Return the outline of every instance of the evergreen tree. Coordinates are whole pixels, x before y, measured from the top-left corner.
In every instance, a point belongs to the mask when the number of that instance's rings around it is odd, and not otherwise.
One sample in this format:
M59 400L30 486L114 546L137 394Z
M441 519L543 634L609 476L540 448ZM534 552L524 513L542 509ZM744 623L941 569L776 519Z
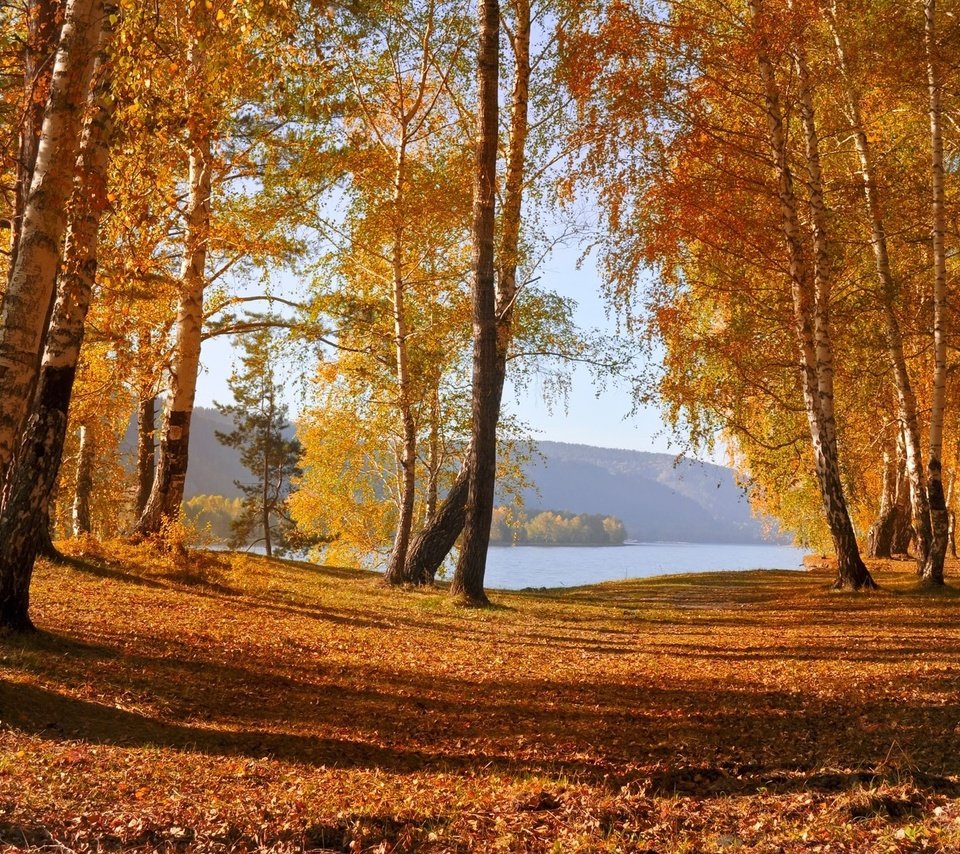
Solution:
M282 553L291 546L290 539L295 527L287 512L286 502L292 477L300 474L299 463L302 449L296 438L286 438L289 429L287 405L281 401L281 388L277 380L274 360L276 330L267 324L242 338L243 355L228 381L235 400L232 405L216 404L218 411L232 417L235 427L228 433L217 431L216 436L222 444L239 450L242 463L255 478L251 483L234 482L243 494L240 516L231 523L233 547L263 543L268 558L276 551Z

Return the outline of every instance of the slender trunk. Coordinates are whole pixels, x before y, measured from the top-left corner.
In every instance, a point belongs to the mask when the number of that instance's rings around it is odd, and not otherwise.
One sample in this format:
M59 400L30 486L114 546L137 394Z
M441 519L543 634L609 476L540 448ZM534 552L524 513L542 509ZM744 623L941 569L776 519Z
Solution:
M404 235L406 164L406 145L407 127L404 121L401 131L402 140L398 147L394 181L393 211L394 225L392 254L394 341L396 361L397 400L403 427L400 461L400 490L397 525L393 546L385 575L386 581L391 584L401 584L410 581L405 568L414 515L416 480L417 429L412 408L411 381L407 340L407 324L405 302L404 257Z
M891 549L892 555L899 555L908 556L911 543L915 537L915 533L912 521L911 491L907 469L905 442L902 428L898 432L897 452L898 456L895 523L893 529Z
M106 71L106 57L111 31L108 14L104 14L96 73L99 81L91 94L91 114L83 132L62 269L46 340L35 401L17 454L9 471L5 498L0 518L0 621L29 628L29 588L35 559L39 553L56 554L49 536L49 507L60 467L68 422L68 410L83 338L84 325L96 272L99 222L107 201L106 182L114 102L110 92L110 78ZM90 530L89 496L92 480L93 444L83 427L74 522L84 533Z
M898 462L895 448L885 447L883 455L884 474L883 487L880 506L876 520L869 531L867 552L869 557L879 559L892 557L893 526L895 522L896 506L896 495L898 472Z
M59 36L58 16L60 0L29 0L26 11L27 33L23 53L24 85L24 101L19 133L14 194L14 207L10 230L10 254L8 266L8 284L15 267L25 208L37 157L45 105L48 99L53 69L53 60Z
M904 432L908 475L910 483L912 511L917 543L918 571L922 571L929 553L931 538L930 519L916 402L906 363L899 321L895 311L898 289L892 270L870 143L864 129L858 95L849 74L845 45L836 18L835 9L826 9L826 17L832 33L853 137L858 157L862 191L871 232L871 243L879 285L879 295L884 318L884 329L888 354L893 372L898 401L898 413Z
M437 512L438 500L438 484L442 463L440 451L440 408L439 389L435 385L431 400L430 417L429 451L427 496L426 500L424 526L431 521Z
M928 78L931 149L933 287L934 307L934 354L935 360L929 438L927 493L930 516L931 537L929 551L921 568L922 578L927 582L940 585L944 584L944 561L947 549L949 520L942 479L942 452L947 370L947 309L945 233L946 229L943 139L941 128L942 106L942 85L937 57L936 28L936 0L925 0L925 42Z
M211 213L211 144L209 119L201 106L190 118L188 131L189 153L189 193L180 294L176 324L176 341L169 371L169 381L161 428L156 474L150 496L135 530L136 535L147 536L158 532L166 520L177 518L181 508L188 465L189 438L199 367L202 335L205 271ZM194 32L188 55L191 73L195 76L193 95L197 98L205 97L204 53L202 35L206 30L206 7L202 2L191 5L191 15Z
M954 491L957 478L957 470L960 463L960 441L955 443L953 464L950 471L945 501L948 513L948 540L949 552L952 558L957 559L955 532Z
M956 472L954 469L950 474L945 502L947 507L948 521L948 526L947 537L949 553L952 558L957 559L957 554L955 536L955 513L953 509L953 493L956 476Z
M137 490L135 498L135 514L138 520L145 509L154 482L155 462L156 396L151 396L140 401L138 409L137 428Z
M515 74L511 102L510 134L503 208L502 237L496 291L497 348L494 386L491 395L499 412L506 373L506 366L512 335L513 314L518 291L517 276L522 205L526 163L526 145L529 127L528 108L530 72L530 44L531 20L529 0L515 0L516 19L511 39L515 62ZM467 451L465 463L439 511L431 516L428 524L411 545L408 560L408 574L413 582L419 584L431 583L440 566L453 547L463 528L466 516L466 505L473 455L472 448Z
M832 374L832 356L829 351L826 304L817 311L816 296L804 255L803 239L783 123L779 92L773 66L762 46L756 55L764 87L768 138L777 174L782 230L788 249L795 330L798 342L804 399L824 513L832 538L839 566L835 587L871 588L876 586L860 557L856 537L849 515L839 470L835 432L828 426L824 411L825 401L832 415L832 378L825 384L821 370L826 364ZM815 232L820 259L819 274L822 280L828 276L824 206L819 180L819 155L811 158L810 149L817 153L818 143L811 113L805 126L808 148L808 170L814 192L810 194L816 220ZM760 0L751 0L751 8L755 23L760 23L762 12ZM818 315L820 322L820 352L815 328ZM828 284L823 280L820 293L829 295ZM825 387L831 389L827 399L822 393Z
M469 464L470 474L462 545L450 592L473 604L488 604L483 584L495 492L497 424L499 416L499 402L496 398L498 337L496 312L495 227L497 149L498 145L499 0L480 0L478 5L479 29L478 73L479 83L473 233L473 337L474 341L471 446Z
M265 553L268 558L272 557L272 546L270 532L270 501L269 494L271 479L271 446L273 434L274 410L274 402L271 373L271 386L268 392L268 415L265 433L263 440L264 453L263 458L262 483L261 502L262 500L261 517L265 547Z
M43 338L54 295L62 241L66 229L67 205L73 183L84 105L87 99L104 9L102 0L68 0L53 72L29 194L24 209L22 228L17 245L17 256L0 311L0 482L5 481L6 472L18 444L36 381Z
M91 428L87 425L81 425L79 432L79 446L74 495L73 510L73 536L78 537L92 533L90 508L93 483L93 469L95 454L95 445Z

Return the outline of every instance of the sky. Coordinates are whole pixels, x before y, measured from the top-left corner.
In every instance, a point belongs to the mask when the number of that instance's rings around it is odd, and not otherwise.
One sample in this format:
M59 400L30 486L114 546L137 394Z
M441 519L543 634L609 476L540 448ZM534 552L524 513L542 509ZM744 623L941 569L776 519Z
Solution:
M508 384L504 396L504 407L527 424L537 439L645 451L679 453L680 446L663 423L658 408L646 407L630 417L633 404L629 383L610 380L605 391L598 394L593 387L589 373L583 368L575 370L567 406L549 406L543 399L539 385L535 382L521 392ZM592 257L588 257L581 268L577 268L578 248L571 246L559 248L541 267L538 285L574 299L578 305L576 320L581 327L598 328L609 333L615 332L615 320L607 315L600 291L600 280ZM202 354L203 370L198 382L197 405L211 407L215 400L224 403L232 401L227 382L235 355L228 339L211 339L204 343Z

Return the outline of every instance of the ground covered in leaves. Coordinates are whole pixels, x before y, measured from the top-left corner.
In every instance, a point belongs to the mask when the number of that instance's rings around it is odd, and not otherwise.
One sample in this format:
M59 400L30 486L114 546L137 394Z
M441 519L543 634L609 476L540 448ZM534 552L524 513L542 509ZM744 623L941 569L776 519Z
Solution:
M0 848L87 851L549 851L700 852L723 851L960 851L960 595L919 589L906 563L875 567L882 592L864 595L831 593L827 573L750 572L659 578L568 590L493 594L494 609L455 607L442 591L389 591L371 574L247 557L197 556L186 570L173 570L138 554L99 549L64 567L40 566L32 606L40 635L0 641Z

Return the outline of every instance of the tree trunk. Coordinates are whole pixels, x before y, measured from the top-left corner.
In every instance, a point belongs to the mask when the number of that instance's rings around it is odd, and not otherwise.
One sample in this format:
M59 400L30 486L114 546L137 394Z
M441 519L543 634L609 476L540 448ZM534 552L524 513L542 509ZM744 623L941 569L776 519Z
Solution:
M407 324L405 303L404 258L404 234L407 126L404 119L401 130L401 141L398 147L394 181L393 211L394 225L392 254L394 341L396 360L397 403L403 424L402 445L400 456L400 489L397 524L394 541L385 576L387 582L395 585L409 582L406 560L413 523L416 492L417 431L411 403L411 381L407 340Z
M424 528L436 514L439 501L438 483L442 467L442 462L440 448L440 409L439 388L435 385L432 391L430 411L430 430L428 444L429 451L427 492L425 508Z
M885 448L883 457L884 461L884 476L883 489L880 508L877 517L868 534L868 541L867 552L869 557L877 559L891 558L896 506L896 495L898 472L898 461L895 451L891 452L891 448Z
M73 506L73 534L75 538L91 533L91 520L90 507L93 482L93 467L95 452L95 446L92 435L92 431L88 425L81 425L79 433L79 446Z
M948 542L949 552L952 558L957 559L957 554L955 536L955 512L953 508L954 494L954 490L956 482L957 466L960 461L960 442L956 442L953 467L951 468L945 502L948 510Z
M146 536L158 533L165 520L176 519L180 513L188 464L189 436L199 368L202 334L205 273L211 212L211 145L209 120L200 107L190 118L188 124L189 159L189 195L176 329L176 340L169 371L169 380L162 422L156 473L150 496L135 530L135 535ZM202 2L191 5L192 41L188 53L194 98L206 96L203 68L205 61L202 35L206 30L207 9Z
M949 533L949 519L942 481L942 452L947 370L947 310L945 230L946 231L943 140L941 128L942 104L942 87L937 56L936 29L936 0L925 0L925 41L928 77L930 133L931 138L932 228L934 327L933 333L935 362L930 420L927 487L931 534L929 551L921 567L921 575L925 582L940 585L944 584L944 565Z
M268 415L263 443L264 448L262 477L263 479L261 497L261 521L263 532L266 556L272 559L272 545L270 533L270 503L269 493L271 481L271 456L270 452L273 434L274 412L273 377L271 370L271 383L268 392Z
M4 479L19 440L36 382L44 334L53 298L63 236L66 228L67 204L72 187L84 105L87 99L104 7L103 0L68 0L51 82L51 89L43 120L41 137L17 247L17 256L0 311L0 483Z
M448 493L426 526L413 540L409 548L407 571L410 583L420 586L433 584L438 569L452 549L463 530L466 513L466 505L470 475L469 465L464 463ZM467 461L472 456L468 450Z
M492 394L499 412L512 333L512 320L518 291L517 276L522 205L526 166L526 144L529 127L528 108L530 72L530 44L531 20L529 0L515 0L516 19L511 39L515 61L515 74L511 102L510 134L503 208L502 237L496 291L497 351L495 384ZM438 512L430 516L427 525L410 546L407 572L414 584L431 584L440 566L455 544L464 526L472 449L468 449L465 463Z
M155 471L156 396L152 396L140 401L138 409L137 428L137 490L134 504L135 514L138 520L145 508L153 486Z
M8 266L8 285L15 267L25 208L36 163L45 106L48 100L53 69L53 59L60 33L57 18L60 7L60 0L30 0L26 6L27 34L23 49L24 99L17 151L13 217L10 229L10 254Z
M862 561L847 506L840 474L835 431L826 413L833 414L832 367L827 320L828 284L825 280L829 273L822 188L818 185L819 173L818 141L808 91L805 110L808 169L812 184L811 201L815 233L822 306L817 309L817 297L806 262L801 228L788 153L778 87L773 66L766 51L763 15L760 0L751 0L751 9L760 42L757 59L764 88L769 143L777 175L782 230L788 250L795 329L798 343L804 400L824 512L837 557L838 571L835 587L872 588L876 585ZM831 375L829 381L823 376L826 369Z
M918 572L926 565L931 543L930 517L917 411L917 405L905 359L901 332L895 309L898 295L898 287L893 274L877 185L871 148L861 117L859 98L849 74L846 51L834 10L830 8L825 10L834 41L843 90L858 158L862 192L871 232L871 243L879 285L880 304L883 312L887 351L893 372L898 402L898 415L904 431L907 465L911 494L911 503L917 546Z
M462 547L450 592L472 604L488 604L483 584L495 492L497 426L500 402L496 399L497 371L496 273L494 256L497 152L498 144L499 0L479 0L479 52L478 56L479 104L473 232L473 336L474 340L471 444L468 465L470 472Z
M915 537L915 533L912 522L911 491L906 468L906 455L902 430L898 436L898 470L895 509L891 548L892 556L908 556L911 543Z
M49 534L49 508L59 472L67 429L69 407L97 265L97 248L100 218L107 202L106 181L114 102L110 92L110 75L105 71L107 50L112 32L108 14L103 15L96 73L99 79L90 97L92 109L82 137L62 271L47 334L35 402L19 450L8 473L8 481L0 521L0 624L19 630L29 629L29 588L36 555L58 556ZM75 528L86 534L90 529L89 495L92 479L93 445L83 427L75 508Z

